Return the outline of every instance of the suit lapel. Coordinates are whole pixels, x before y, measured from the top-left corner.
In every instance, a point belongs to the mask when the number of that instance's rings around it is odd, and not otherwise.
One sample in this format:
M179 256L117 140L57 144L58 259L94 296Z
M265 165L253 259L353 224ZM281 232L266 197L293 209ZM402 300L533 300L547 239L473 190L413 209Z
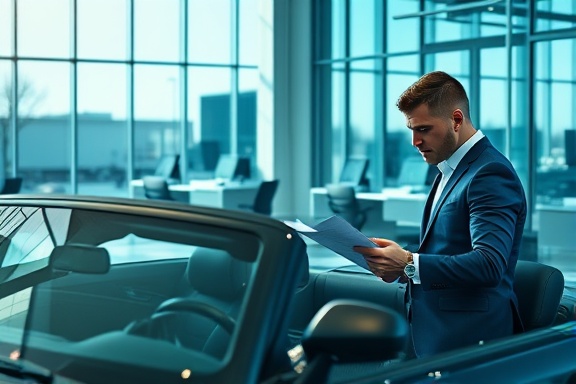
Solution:
M454 188L457 183L468 169L471 163L475 161L478 157L487 147L491 145L486 136L472 147L460 162L445 186L432 212L430 212L433 199L440 180L440 173L434 181L434 186L429 195L425 207L425 211L423 217L421 229L421 237L420 248L428 235L429 230L436 219L439 211L444 203L447 197Z
M430 216L431 212L431 207L433 203L434 197L442 176L442 174L438 173L435 178L426 201L423 215L421 225L420 236L421 242L424 237L425 231L427 229Z

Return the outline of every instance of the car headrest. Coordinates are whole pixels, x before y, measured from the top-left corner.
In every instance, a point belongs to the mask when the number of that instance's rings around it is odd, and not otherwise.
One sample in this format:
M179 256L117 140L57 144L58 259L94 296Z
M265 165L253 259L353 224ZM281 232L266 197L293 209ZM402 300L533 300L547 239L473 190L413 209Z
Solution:
M516 294L518 301L520 316L526 331L543 327L549 326L553 323L558 312L559 305L564 289L564 278L562 272L554 267L540 263L523 260L519 260L515 270L514 290Z
M250 274L250 264L246 262L236 259L227 252L219 249L203 248L197 248L192 255L189 260L187 268L187 275L188 281L192 288L201 293L210 296L223 300L230 301L242 297L247 286Z

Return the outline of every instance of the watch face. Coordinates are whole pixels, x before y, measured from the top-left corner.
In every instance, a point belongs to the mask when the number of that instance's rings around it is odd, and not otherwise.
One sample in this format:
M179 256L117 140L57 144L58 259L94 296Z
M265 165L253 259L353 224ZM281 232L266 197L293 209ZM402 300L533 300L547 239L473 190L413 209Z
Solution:
M414 277L416 272L416 269L414 265L412 264L407 264L404 269L405 274L410 278Z

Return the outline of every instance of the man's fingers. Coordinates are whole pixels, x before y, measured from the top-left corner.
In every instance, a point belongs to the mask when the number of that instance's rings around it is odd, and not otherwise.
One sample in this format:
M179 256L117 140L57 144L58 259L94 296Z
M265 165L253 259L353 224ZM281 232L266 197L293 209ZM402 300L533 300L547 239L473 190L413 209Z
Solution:
M396 243L394 241L386 239L380 238L370 238L370 240L380 247L386 247L392 245L396 245Z
M368 247L357 246L353 247L354 251L359 253L366 257L373 256L379 256L381 249L382 248L374 248Z

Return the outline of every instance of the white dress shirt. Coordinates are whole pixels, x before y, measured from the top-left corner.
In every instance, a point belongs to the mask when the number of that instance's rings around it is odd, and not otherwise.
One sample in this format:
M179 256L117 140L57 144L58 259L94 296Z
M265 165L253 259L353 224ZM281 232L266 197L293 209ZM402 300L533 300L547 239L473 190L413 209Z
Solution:
M475 144L485 136L480 130L479 130L462 145L447 159L437 164L437 166L442 175L440 182L436 190L431 208L431 214L434 210L434 208L443 190L454 171L462 159ZM419 275L419 254L414 252L413 257L414 264L416 271L415 276L411 279L416 285L421 283Z

